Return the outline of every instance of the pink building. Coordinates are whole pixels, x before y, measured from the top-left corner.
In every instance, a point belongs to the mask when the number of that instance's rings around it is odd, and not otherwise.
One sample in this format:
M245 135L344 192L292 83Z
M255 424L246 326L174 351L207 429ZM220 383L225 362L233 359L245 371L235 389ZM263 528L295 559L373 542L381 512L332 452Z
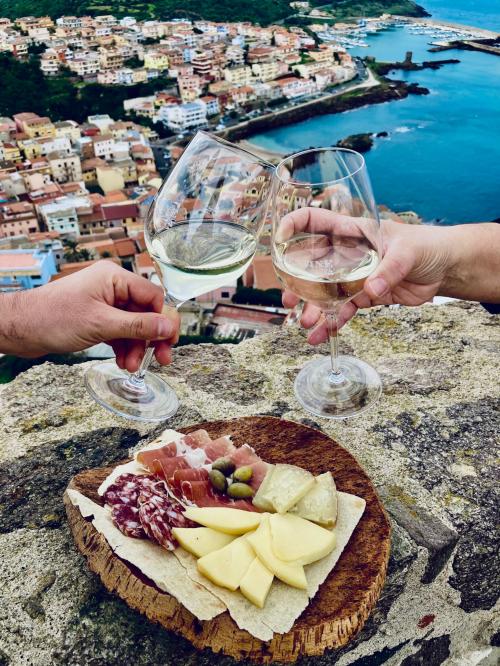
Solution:
M39 231L38 219L36 215L34 206L30 203L26 202L13 202L5 205L0 208L0 238L12 237L34 233Z

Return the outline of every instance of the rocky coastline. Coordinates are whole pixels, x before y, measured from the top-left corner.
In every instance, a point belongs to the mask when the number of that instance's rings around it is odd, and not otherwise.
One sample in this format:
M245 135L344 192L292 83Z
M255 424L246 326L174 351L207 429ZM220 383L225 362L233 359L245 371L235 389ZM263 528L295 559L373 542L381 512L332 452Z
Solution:
M313 105L304 105L290 108L278 114L267 114L262 117L253 119L233 127L227 128L219 133L223 138L233 142L246 139L254 135L276 128L306 120L313 116L339 113L369 105L382 103L406 98L411 94L426 95L430 92L427 88L420 86L416 83L407 83L403 81L384 80L380 86L336 96L332 96L320 99Z
M424 61L421 63L416 63L412 61L411 56L404 61L400 62L372 62L370 65L376 74L383 76L394 70L413 71L420 71L426 69L437 70L446 65L453 64L459 64L460 60L456 58L431 61Z

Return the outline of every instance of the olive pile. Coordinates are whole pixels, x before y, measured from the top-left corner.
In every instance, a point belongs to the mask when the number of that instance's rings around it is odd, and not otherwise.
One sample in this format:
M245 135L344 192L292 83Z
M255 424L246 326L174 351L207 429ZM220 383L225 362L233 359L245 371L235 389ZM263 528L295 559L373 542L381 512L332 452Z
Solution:
M220 458L212 463L212 468L209 473L209 477L212 485L218 492L223 493L234 499L244 499L251 498L255 492L248 483L252 477L253 471L251 466L244 466L237 468L233 462L227 458Z

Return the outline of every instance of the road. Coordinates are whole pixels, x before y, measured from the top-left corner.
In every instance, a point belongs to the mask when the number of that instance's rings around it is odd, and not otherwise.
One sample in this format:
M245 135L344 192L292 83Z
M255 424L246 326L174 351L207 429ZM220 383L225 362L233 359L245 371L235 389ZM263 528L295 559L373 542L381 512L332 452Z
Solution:
M279 115L288 113L291 108L297 108L310 106L314 106L318 101L336 97L343 94L357 89L370 88L380 85L378 81L370 70L363 65L360 61L357 61L358 77L354 81L358 80L359 75L364 78L357 83L347 82L338 86L334 91L319 93L305 100L298 103L290 102L284 107L273 110L256 117L259 121L268 118L274 118ZM253 120L249 120L228 122L225 129L233 129L245 126ZM217 133L223 134L225 130L221 130Z

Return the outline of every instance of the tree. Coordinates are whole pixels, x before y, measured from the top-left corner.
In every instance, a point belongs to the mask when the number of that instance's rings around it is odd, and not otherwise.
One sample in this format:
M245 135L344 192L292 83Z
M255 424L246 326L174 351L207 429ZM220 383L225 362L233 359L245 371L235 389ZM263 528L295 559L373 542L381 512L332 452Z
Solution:
M64 252L64 257L66 261L71 263L91 260L92 256L89 250L85 248L78 248L78 241L71 239L66 239L64 242L65 249Z

